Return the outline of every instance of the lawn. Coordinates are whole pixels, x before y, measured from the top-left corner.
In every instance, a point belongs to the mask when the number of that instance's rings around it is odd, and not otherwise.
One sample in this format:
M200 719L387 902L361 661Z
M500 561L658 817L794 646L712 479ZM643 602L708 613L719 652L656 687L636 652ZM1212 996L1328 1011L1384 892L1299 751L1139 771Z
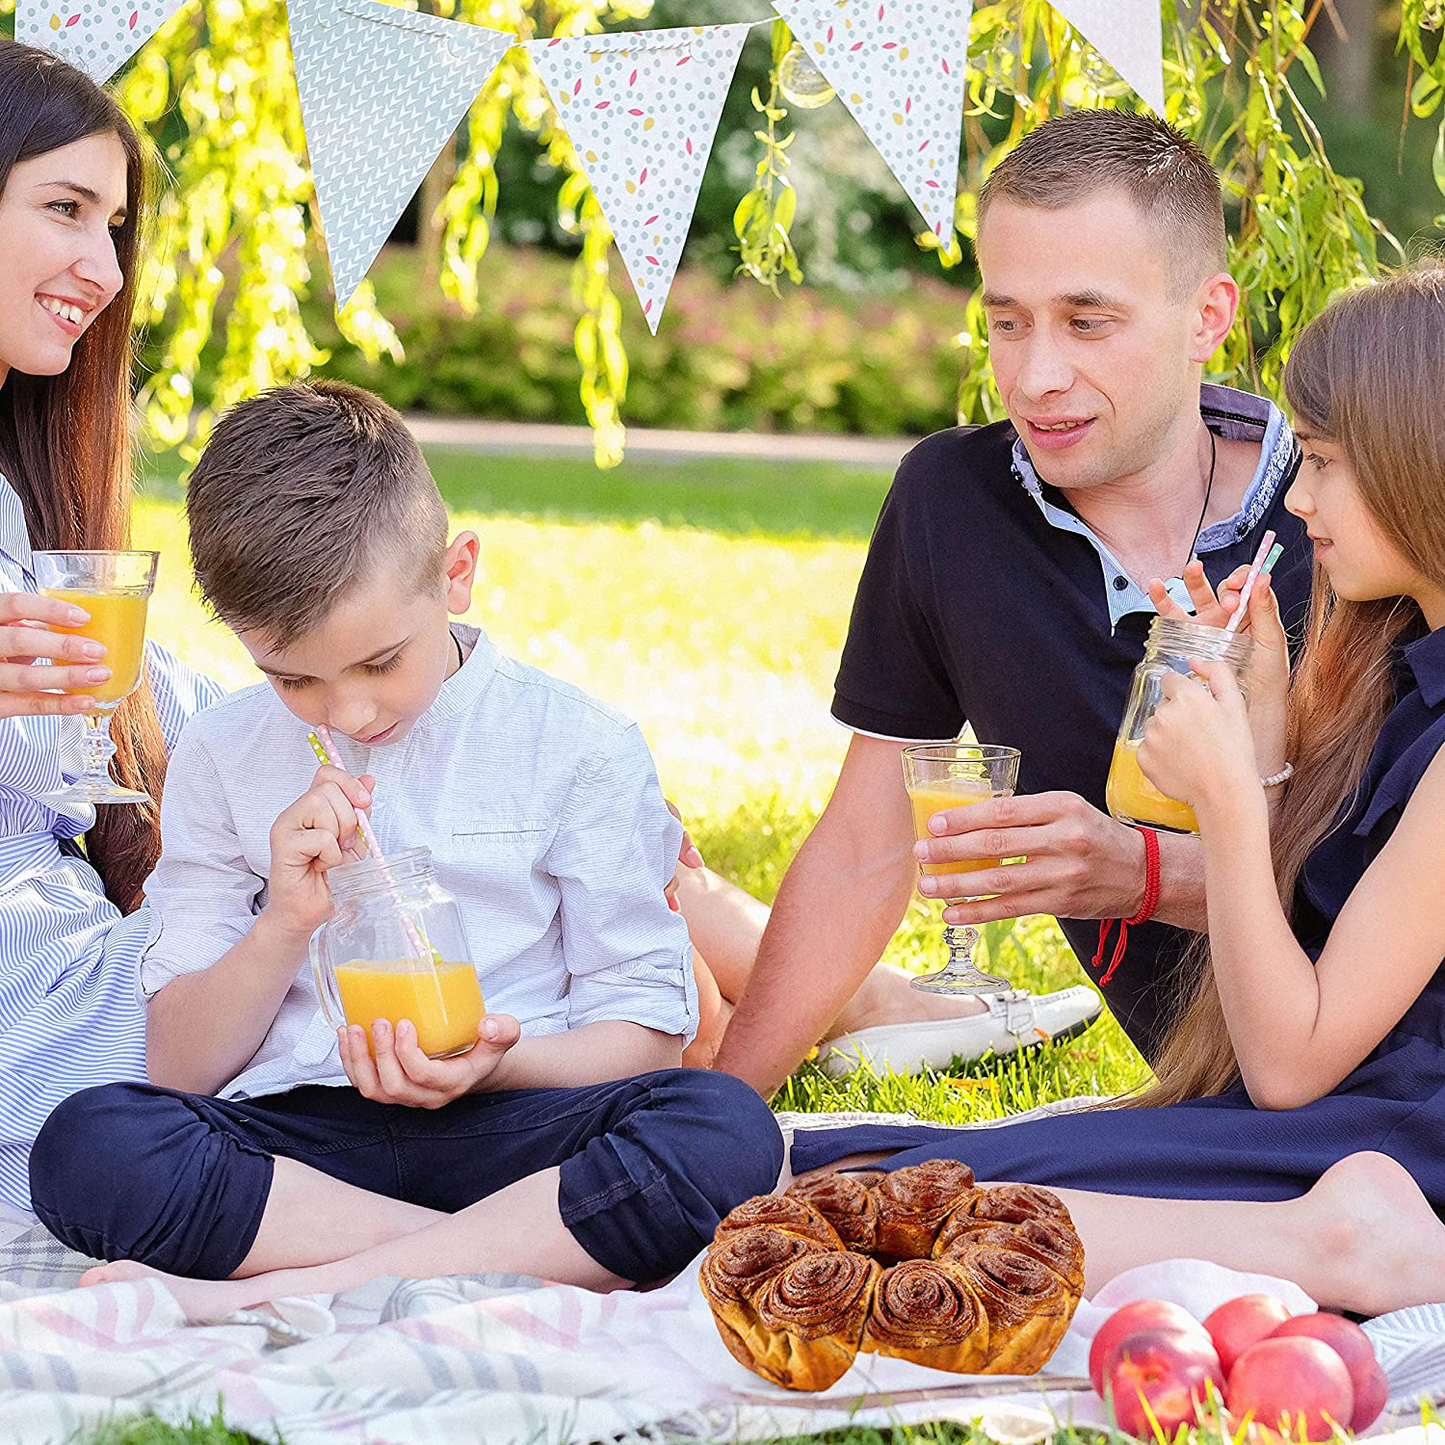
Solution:
M888 483L885 475L748 462L671 465L635 462L604 476L579 463L480 457L440 450L430 456L458 526L479 532L483 571L467 618L485 628L501 648L614 704L638 720L652 747L665 789L681 808L709 864L768 901L825 801L848 737L828 716L831 687L871 524ZM806 1063L776 1097L779 1108L904 1110L950 1122L995 1117L1067 1094L1117 1092L1140 1081L1144 1065L1115 1024L1106 1018L1077 1040L914 1080L854 1075L834 1081ZM162 476L137 502L135 541L164 552L151 634L232 687L256 680L241 647L207 617L191 592L176 483ZM1024 985L1040 991L1079 982L1085 975L1051 919L1031 918L994 940L993 964ZM934 966L941 947L937 906L915 900L885 956L907 967ZM152 1422L156 1433L134 1436L134 1445L240 1440L208 1426L184 1435ZM935 1431L899 1432L914 1445L944 1437ZM131 1444L132 1436L118 1432L103 1445ZM856 1445L884 1438L859 1430Z

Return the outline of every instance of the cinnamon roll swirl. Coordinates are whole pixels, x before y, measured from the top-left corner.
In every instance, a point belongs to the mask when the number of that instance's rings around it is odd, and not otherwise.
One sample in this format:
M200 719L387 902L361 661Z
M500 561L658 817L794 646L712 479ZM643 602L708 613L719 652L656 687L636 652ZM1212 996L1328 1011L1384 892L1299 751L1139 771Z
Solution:
M961 1373L980 1373L988 1355L989 1321L965 1273L952 1260L907 1260L882 1272L878 1280L860 1350L909 1359L921 1365Z
M887 1173L874 1187L879 1213L875 1246L879 1252L900 1259L929 1258L943 1222L973 1189L974 1177L969 1167L954 1160L933 1160Z
M840 1250L814 1252L793 1261L766 1283L753 1300L758 1326L741 1337L752 1358L742 1361L762 1376L790 1389L819 1390L831 1386L850 1368L857 1354L880 1269L876 1262L856 1252Z
M1065 1334L1080 1297L1061 1276L1041 1261L1019 1251L982 1245L953 1257L952 1262L961 1270L980 1302L989 1322L987 1356L980 1373L991 1374L1034 1374L1044 1366Z
M714 1239L721 1239L728 1234L761 1225L772 1225L789 1233L813 1240L832 1249L843 1248L842 1242L831 1224L810 1204L801 1199L784 1194L756 1196L735 1207L717 1226Z
M847 1173L830 1173L795 1182L786 1192L787 1196L800 1199L813 1207L832 1225L847 1248L866 1253L875 1248L879 1210L877 1196L856 1175Z

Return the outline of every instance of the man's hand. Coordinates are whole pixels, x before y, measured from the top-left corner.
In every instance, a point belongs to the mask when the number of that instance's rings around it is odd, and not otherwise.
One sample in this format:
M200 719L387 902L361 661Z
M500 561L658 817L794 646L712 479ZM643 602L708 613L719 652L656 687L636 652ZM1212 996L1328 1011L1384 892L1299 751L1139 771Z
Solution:
M510 1015L488 1014L479 1022L477 1043L465 1054L445 1059L430 1059L419 1048L414 1024L403 1019L394 1030L388 1021L377 1018L370 1029L374 1051L368 1049L367 1030L356 1024L338 1031L338 1049L347 1076L363 1096L377 1102L435 1110L481 1087L521 1036L518 1021Z
M703 857L684 827L678 858L679 866L664 890L670 908L675 912L681 912L676 896L678 891L680 876L680 868L701 869L704 865ZM678 821L682 821L681 813L670 800L664 800L669 811Z
M266 912L274 926L288 934L307 936L331 915L332 901L326 874L333 866L366 853L358 834L357 812L371 806L374 778L368 775L358 779L338 769L324 766L317 770L312 787L277 818L270 831L271 864Z
M929 819L933 837L914 846L918 861L936 863L1019 858L1024 861L983 870L924 876L918 890L928 898L977 898L981 901L953 903L943 911L945 923L977 924L1041 913L1071 918L1131 917L1138 911L1145 890L1142 837L1071 793L1055 792L994 799L941 811Z
M67 695L63 690L98 686L111 678L111 670L104 665L105 645L82 636L57 633L51 627L77 627L89 620L88 612L59 599L24 592L0 594L0 717L36 715L77 715L91 712L96 702L90 695Z

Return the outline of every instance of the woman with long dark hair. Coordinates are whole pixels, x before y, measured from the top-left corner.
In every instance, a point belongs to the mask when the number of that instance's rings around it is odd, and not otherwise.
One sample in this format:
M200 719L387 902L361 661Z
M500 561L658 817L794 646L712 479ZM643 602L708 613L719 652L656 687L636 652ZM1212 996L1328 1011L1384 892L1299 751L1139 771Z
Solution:
M28 1208L27 1158L31 1140L51 1108L73 1090L97 1081L144 1077L143 1022L125 949L138 953L139 937L113 927L139 905L143 884L160 850L156 803L62 812L38 800L75 776L88 697L54 692L103 682L105 660L87 656L84 639L55 633L42 624L65 624L65 604L35 595L31 549L115 549L127 546L131 489L131 331L145 223L154 208L151 172L137 134L115 101L83 74L44 52L0 39L0 1101L0 1203ZM149 643L145 682L114 717L115 776L159 799L168 749L185 718L221 691Z

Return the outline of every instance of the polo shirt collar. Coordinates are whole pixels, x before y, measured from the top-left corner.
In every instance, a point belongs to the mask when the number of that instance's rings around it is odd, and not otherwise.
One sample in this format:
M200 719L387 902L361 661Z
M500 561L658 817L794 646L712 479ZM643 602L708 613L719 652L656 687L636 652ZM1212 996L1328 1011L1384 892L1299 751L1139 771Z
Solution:
M1234 544L1254 530L1269 509L1281 483L1288 477L1295 448L1293 433L1279 408L1267 399L1234 388L1203 383L1200 398L1201 416L1213 432L1226 439L1255 441L1260 445L1260 461L1237 513L1202 530L1194 550L1200 555ZM1050 502L1021 438L1016 438L1012 451L1012 470L1052 527L1085 537L1098 555L1113 631L1124 616L1140 611L1152 614L1156 611L1146 591L1138 586L1091 528L1072 512ZM1188 612L1194 608L1182 579L1170 578L1165 584L1170 596ZM1121 576L1128 585L1118 589L1113 582Z
M1441 627L1407 645L1404 650L1405 659L1417 682L1423 700L1428 707L1435 708L1445 701L1445 627Z
M33 577L33 555L23 505L18 494L5 478L0 474L0 554L22 573L28 582Z

